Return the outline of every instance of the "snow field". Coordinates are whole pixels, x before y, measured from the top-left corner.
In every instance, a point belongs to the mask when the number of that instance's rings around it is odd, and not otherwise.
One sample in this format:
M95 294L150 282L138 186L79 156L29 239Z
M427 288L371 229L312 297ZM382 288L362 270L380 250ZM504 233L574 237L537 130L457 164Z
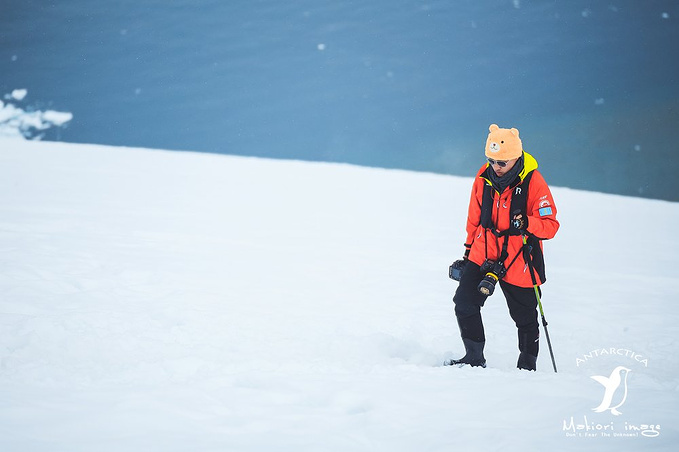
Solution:
M526 444L567 450L666 450L677 438L677 364L673 357L679 335L675 265L678 248L673 226L679 216L678 204L553 188L562 228L555 239L545 243L548 277L542 298L560 373L553 373L543 334L537 373L516 371L516 333L501 294L490 297L484 309L489 369L441 368L443 360L463 352L451 306L455 283L447 278L447 266L461 255L471 179L340 165L2 139L0 155L0 448L11 451L288 450L370 451L525 450ZM576 367L576 357L607 346L627 349L648 359L648 369L633 369L624 420L595 416L591 408L600 402L600 386L588 377L596 373L589 363ZM661 423L663 432L656 438L569 438L563 433L563 420L585 416L596 423ZM630 358L614 356L611 363Z

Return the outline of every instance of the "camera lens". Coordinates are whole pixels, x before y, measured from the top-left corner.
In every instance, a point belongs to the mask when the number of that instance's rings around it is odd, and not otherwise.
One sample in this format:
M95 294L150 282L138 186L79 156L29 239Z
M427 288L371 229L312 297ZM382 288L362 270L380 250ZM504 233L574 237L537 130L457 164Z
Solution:
M478 286L478 291L484 295L489 296L493 294L496 284L499 278L493 273L489 271Z

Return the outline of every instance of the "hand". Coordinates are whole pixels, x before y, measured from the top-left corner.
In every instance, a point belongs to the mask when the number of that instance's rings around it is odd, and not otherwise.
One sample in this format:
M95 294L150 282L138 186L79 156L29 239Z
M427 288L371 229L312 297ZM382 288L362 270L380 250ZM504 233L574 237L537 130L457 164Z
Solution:
M517 234L511 234L514 235L524 235L528 227L528 218L521 215L523 214L519 214L514 216L510 223L510 228L512 231L512 233L519 233Z

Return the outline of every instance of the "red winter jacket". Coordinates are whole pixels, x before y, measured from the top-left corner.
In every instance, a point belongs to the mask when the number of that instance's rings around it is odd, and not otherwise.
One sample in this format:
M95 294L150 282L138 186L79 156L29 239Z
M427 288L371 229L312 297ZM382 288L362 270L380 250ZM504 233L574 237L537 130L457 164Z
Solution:
M520 183L506 188L501 195L493 188L493 197L492 220L498 231L504 231L510 228L510 209L512 197L518 188L523 186L524 178L533 171L529 184L526 210L528 218L527 232L541 240L554 238L560 224L556 219L557 209L548 186L541 174L537 170L537 160L524 151L524 168L520 174ZM482 265L486 259L498 260L505 238L495 236L490 229L485 229L481 224L481 210L484 187L487 183L492 187L491 181L483 177L489 164L485 164L479 171L474 181L468 213L466 246L471 246L468 259L478 265ZM507 267L517 254L521 254L509 268L503 280L510 284L522 287L532 287L533 283L522 254L523 238L519 235L510 235L508 239L508 256L504 263ZM536 271L536 280L538 285L544 282Z

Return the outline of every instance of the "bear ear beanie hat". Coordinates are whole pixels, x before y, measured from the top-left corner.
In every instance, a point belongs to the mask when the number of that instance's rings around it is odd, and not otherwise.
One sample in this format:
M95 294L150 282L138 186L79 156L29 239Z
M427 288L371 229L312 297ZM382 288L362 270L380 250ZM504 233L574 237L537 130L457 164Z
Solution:
M495 160L505 161L515 159L521 157L523 153L522 143L519 137L519 131L515 128L507 129L501 128L496 124L492 124L489 128L490 132L486 143L485 152L486 157Z

